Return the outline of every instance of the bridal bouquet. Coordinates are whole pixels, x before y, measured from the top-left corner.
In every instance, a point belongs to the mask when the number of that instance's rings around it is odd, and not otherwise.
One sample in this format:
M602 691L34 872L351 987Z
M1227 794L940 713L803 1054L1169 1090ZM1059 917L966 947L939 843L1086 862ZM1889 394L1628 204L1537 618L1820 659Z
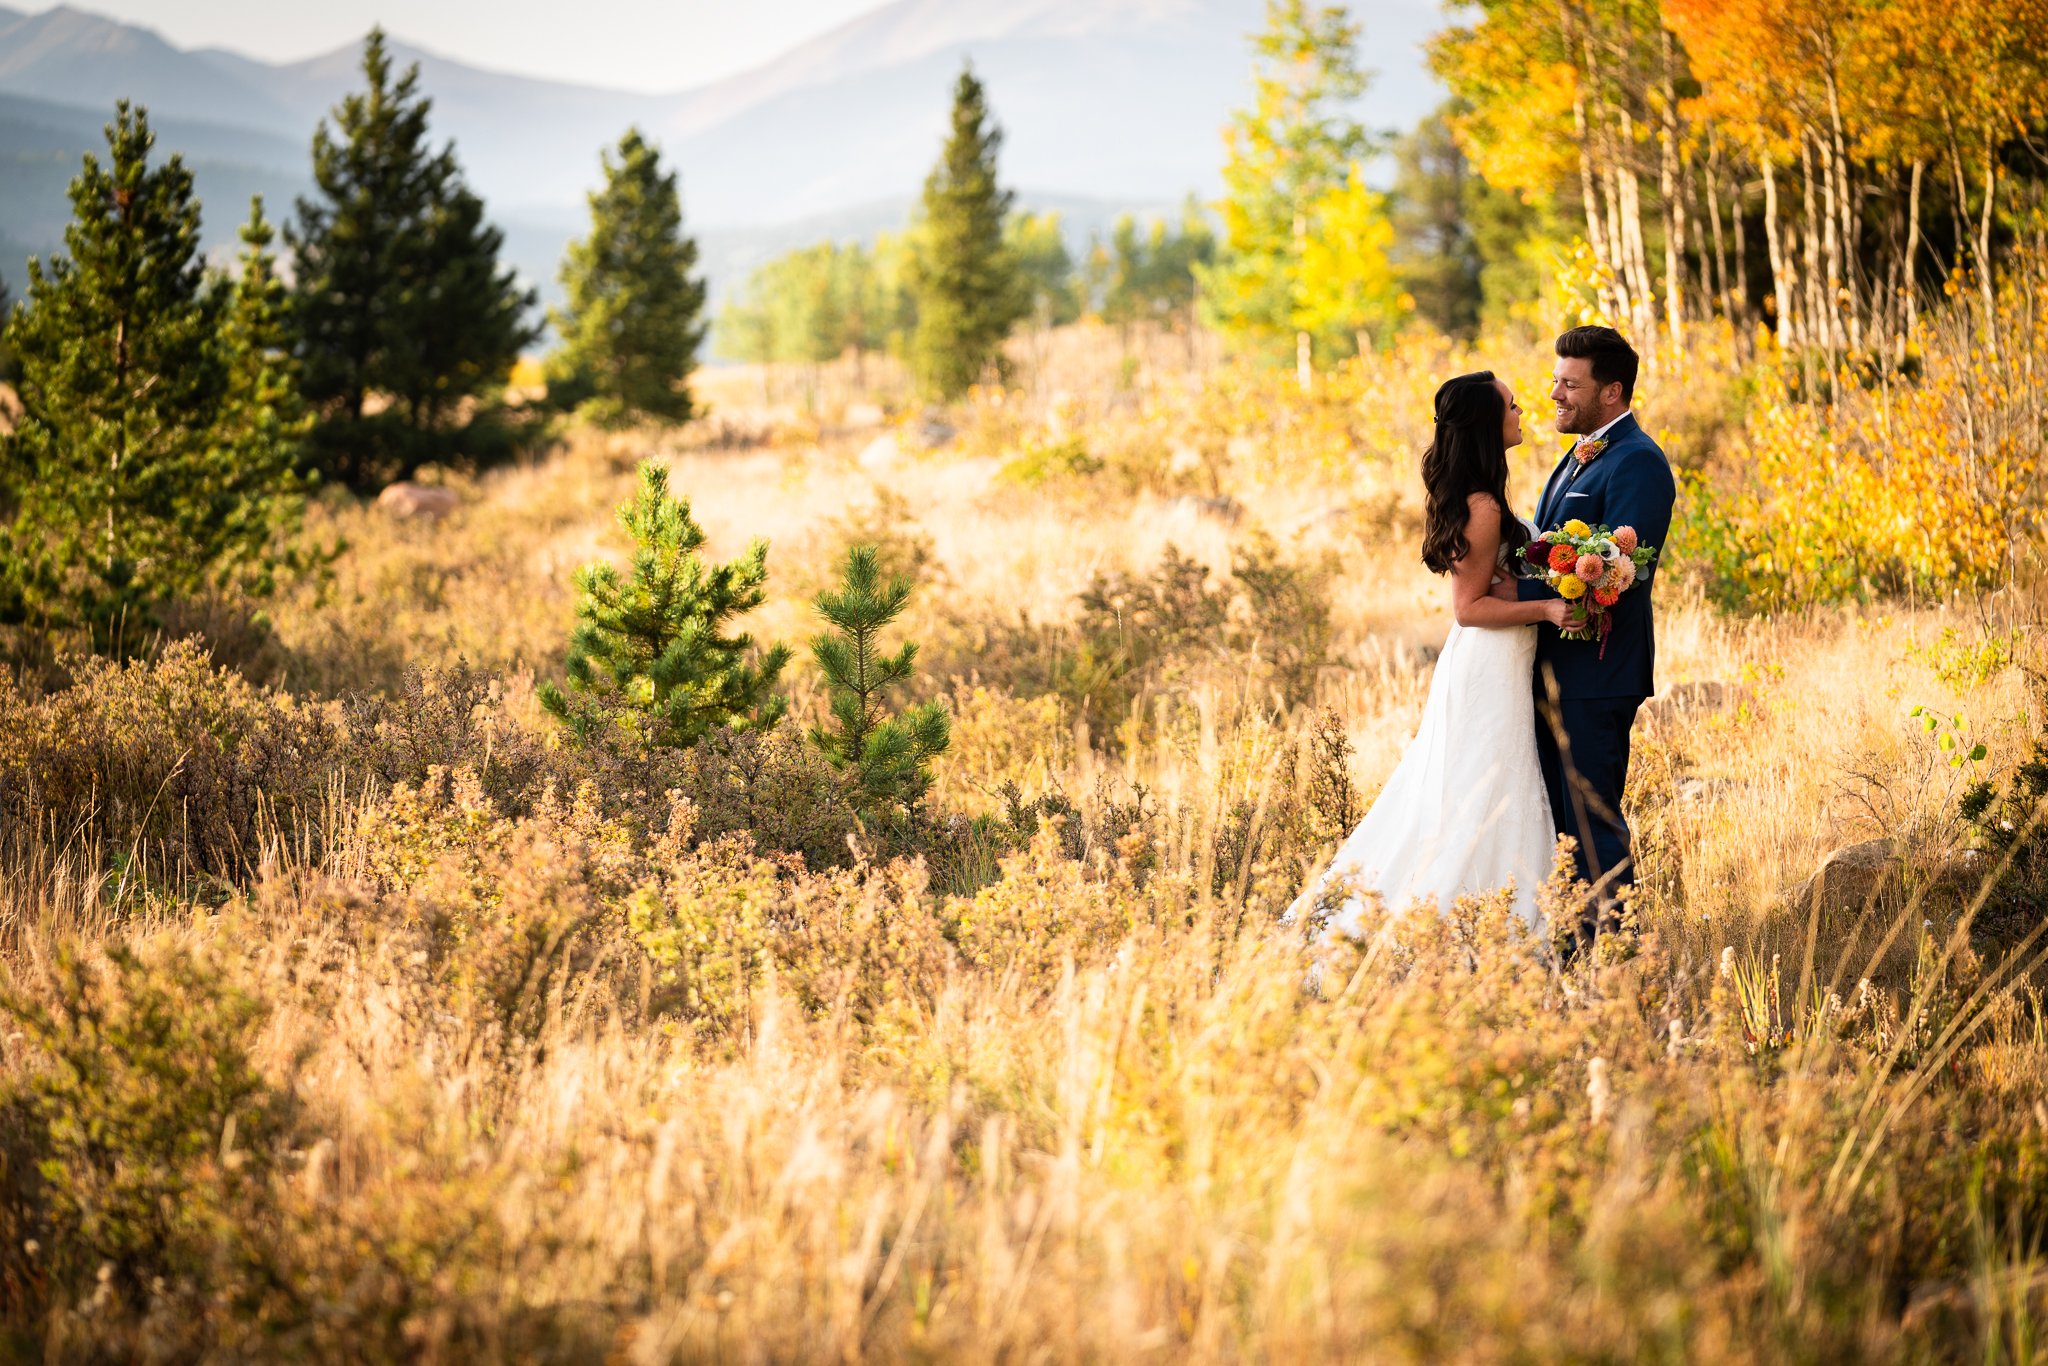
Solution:
M1633 527L1592 527L1575 519L1532 540L1523 553L1530 564L1560 596L1574 604L1574 615L1559 632L1562 639L1602 642L1602 655L1612 622L1608 612L1656 556L1657 548L1641 545Z

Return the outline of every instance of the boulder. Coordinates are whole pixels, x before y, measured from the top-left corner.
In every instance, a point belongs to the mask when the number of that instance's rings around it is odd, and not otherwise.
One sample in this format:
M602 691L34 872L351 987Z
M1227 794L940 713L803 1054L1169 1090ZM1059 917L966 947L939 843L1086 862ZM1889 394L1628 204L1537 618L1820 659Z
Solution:
M871 440L856 456L856 463L864 470L872 472L886 471L898 465L904 457L904 450L895 433L887 431Z
M1803 913L1818 903L1823 915L1857 914L1876 896L1888 895L1901 899L1910 894L1930 905L1954 911L1973 903L1997 865L1997 856L1982 850L1966 849L1945 858L1924 881L1917 875L1909 889L1906 876L1906 859L1891 840L1876 839L1846 846L1827 855L1813 875L1780 894L1780 901L1790 909Z
M1680 683L1644 703L1637 715L1638 723L1651 731L1681 718L1726 710L1750 698L1750 690L1746 685L1712 680Z
M957 433L956 428L948 422L939 410L927 409L916 421L909 424L904 430L904 436L912 447L920 451L933 450L951 441Z
M1975 901L2000 862L1999 856L1985 850L1965 849L1948 858L1934 876L1929 891L1930 896L1967 906Z
M1902 885L1902 869L1895 845L1888 839L1874 839L1842 847L1827 855L1813 874L1782 894L1782 899L1794 911L1803 912L1816 908L1824 916L1859 913L1875 896Z
M1168 516L1192 520L1207 518L1233 527L1243 519L1246 509L1238 500L1227 495L1209 496L1183 495L1170 500L1166 508Z
M461 500L453 490L406 481L401 481L385 487L376 499L378 508L394 518L401 520L420 518L437 521L455 510Z

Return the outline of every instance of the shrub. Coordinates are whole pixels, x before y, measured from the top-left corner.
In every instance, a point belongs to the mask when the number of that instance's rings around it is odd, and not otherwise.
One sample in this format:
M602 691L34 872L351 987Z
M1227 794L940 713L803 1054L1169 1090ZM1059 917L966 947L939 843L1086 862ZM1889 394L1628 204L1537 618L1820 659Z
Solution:
M254 686L233 670L216 668L196 642L177 642L152 661L70 660L71 684L37 698L0 676L0 810L11 824L124 845L140 861L137 868L237 876L258 864L266 841L278 835L315 837L326 797L327 774L343 753L344 733L331 710Z
M1140 692L1187 685L1205 666L1239 670L1273 691L1275 705L1283 710L1306 702L1329 655L1332 638L1328 589L1332 569L1328 562L1306 565L1286 560L1270 537L1259 534L1234 554L1230 575L1214 583L1206 566L1170 545L1150 573L1100 572L1078 598L1080 614L1066 649L1059 649L1057 636L1041 681L1091 717L1100 735L1110 735L1128 717Z
M1726 607L1768 610L1873 596L1942 595L1960 587L1991 586L2010 576L2021 549L2039 530L2043 472L2037 434L2048 400L2027 367L2048 341L2048 254L2030 244L2017 252L2002 278L1996 330L2006 341L1995 355L1975 343L1965 316L1932 319L1920 377L1901 372L1872 377L1868 387L1839 386L1832 402L1806 401L1797 394L1791 360L1760 369L1746 430L1722 474L1690 478L1673 543L1703 566L1710 594Z
M1003 480L1029 490L1037 490L1048 486L1085 485L1090 478L1104 471L1105 461L1090 454L1081 438L1071 436L1063 439L1027 442L1021 451L1003 464L998 473Z
M810 869L839 866L854 857L849 843L862 827L839 774L806 742L791 722L784 721L772 728L719 728L685 751L644 743L630 726L619 729L573 754L574 772L595 784L608 812L647 837L666 831L678 796L688 799L695 813L692 838L704 842L745 831L763 853L799 855Z
M508 813L526 813L549 784L567 785L570 766L561 753L506 713L502 682L459 659L451 666L418 665L408 668L395 693L357 693L343 700L350 766L385 785L425 783L433 770L473 769L484 792Z
M660 973L659 1003L710 1030L725 1031L748 1020L755 994L771 969L804 1008L818 1014L842 1008L864 1026L931 1004L952 960L936 907L927 896L925 874L914 864L865 865L818 875L759 854L743 832L701 841L692 827L693 812L686 806L651 853L652 873L627 899L627 924Z
M11 1087L7 1102L29 1115L38 1160L41 1239L53 1285L73 1294L99 1276L130 1304L149 1296L209 1294L233 1285L246 1269L235 1264L270 1217L270 1183L292 1112L290 1094L267 1081L249 1056L269 1007L235 978L211 949L167 935L140 945L112 943L96 958L72 944L57 952L44 983L13 982L0 998L0 1006L19 1026L35 1062Z
M603 817L594 787L586 785L567 803L548 789L522 818L508 817L492 802L472 769L450 774L436 768L420 786L402 784L365 812L352 837L352 861L386 899L382 907L418 945L415 955L442 1016L455 1023L459 1054L517 1060L575 1000L629 998L623 982L607 976L608 908L623 897L639 863L626 832Z

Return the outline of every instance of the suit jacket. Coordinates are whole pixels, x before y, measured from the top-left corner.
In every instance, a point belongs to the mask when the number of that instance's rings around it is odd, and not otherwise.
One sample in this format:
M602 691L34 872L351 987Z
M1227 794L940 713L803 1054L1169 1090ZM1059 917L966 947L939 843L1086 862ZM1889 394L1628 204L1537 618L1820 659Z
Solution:
M1635 527L1641 544L1663 548L1668 540L1676 491L1674 476L1661 449L1629 413L1609 428L1606 448L1589 464L1579 468L1568 450L1546 485L1535 519L1539 531L1554 530L1573 518L1594 526ZM1610 609L1612 628L1603 652L1600 643L1562 640L1557 627L1540 623L1536 660L1539 681L1547 665L1563 699L1646 698L1654 693L1654 624L1651 600L1657 571L1655 561ZM1525 601L1557 596L1541 579L1519 579L1518 594Z

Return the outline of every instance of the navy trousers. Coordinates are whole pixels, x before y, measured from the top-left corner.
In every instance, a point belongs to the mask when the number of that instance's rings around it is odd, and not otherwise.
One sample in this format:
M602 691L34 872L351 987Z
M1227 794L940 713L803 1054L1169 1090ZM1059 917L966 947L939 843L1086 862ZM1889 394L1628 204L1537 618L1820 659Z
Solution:
M1621 812L1621 799L1628 769L1631 727L1642 697L1552 700L1539 696L1537 734L1539 756L1557 832L1578 839L1578 874L1597 889L1593 905L1586 908L1581 929L1588 938L1598 929L1600 904L1611 904L1620 890L1632 883L1631 834Z

